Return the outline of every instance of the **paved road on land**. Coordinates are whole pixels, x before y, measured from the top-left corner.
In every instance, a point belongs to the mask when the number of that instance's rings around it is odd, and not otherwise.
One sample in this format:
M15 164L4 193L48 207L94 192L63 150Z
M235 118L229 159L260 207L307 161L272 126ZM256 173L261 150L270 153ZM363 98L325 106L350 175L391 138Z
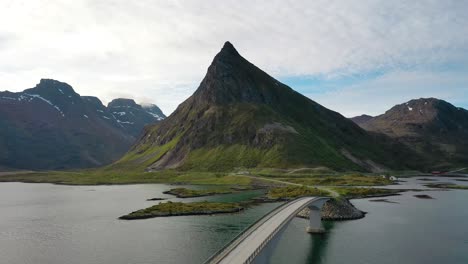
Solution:
M318 197L305 197L294 201L271 212L264 218L265 220L259 222L253 226L242 236L237 239L223 252L219 256L223 259L210 263L231 264L235 264L244 263L254 252L277 228L286 223L294 217L299 209Z
M330 193L331 196L336 197L340 196L339 194L330 187L326 186L322 186L306 185L284 181L268 178L256 176L242 175L236 175L239 176L246 177L259 180L268 181L283 184L297 186L303 186L316 188L327 192Z

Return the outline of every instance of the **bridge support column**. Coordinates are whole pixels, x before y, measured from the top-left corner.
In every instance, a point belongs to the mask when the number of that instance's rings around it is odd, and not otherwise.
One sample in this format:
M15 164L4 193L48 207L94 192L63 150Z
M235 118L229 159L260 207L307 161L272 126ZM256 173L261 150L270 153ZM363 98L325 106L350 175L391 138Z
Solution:
M308 206L309 210L310 210L309 217L309 225L306 230L309 233L324 233L325 231L322 224L321 219L321 210L323 206L329 199L328 198L324 198L319 200L315 201Z
M309 225L306 230L309 233L323 233L326 231L325 230L322 225L321 220L321 208L318 208L318 207L311 205L313 206L309 206L310 211L309 216Z

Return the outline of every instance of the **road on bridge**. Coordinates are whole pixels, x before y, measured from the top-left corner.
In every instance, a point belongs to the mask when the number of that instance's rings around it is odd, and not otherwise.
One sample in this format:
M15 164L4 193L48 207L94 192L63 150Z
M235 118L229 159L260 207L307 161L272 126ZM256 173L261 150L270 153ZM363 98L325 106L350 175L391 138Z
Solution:
M318 197L305 197L293 201L272 211L260 221L251 227L241 236L234 241L211 261L208 263L235 264L244 263L254 254L256 250L262 247L262 243L268 241L270 236L278 231L293 218L294 218L298 211L317 198Z

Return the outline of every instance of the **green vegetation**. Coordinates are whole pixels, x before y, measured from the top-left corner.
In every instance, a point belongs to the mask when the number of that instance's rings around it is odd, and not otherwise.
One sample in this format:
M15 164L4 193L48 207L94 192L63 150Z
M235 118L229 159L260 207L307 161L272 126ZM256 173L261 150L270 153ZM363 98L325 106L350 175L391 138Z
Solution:
M341 187L332 188L341 195L340 196L347 198L359 198L372 197L381 196L394 195L402 191L400 190L391 189L373 188L355 188Z
M95 170L68 171L62 172L55 171L30 173L11 175L4 175L0 177L0 181L9 182L13 181L39 183L51 183L73 185L94 185L117 184L155 183L181 183L196 184L219 185L251 185L251 179L246 177L240 177L223 173L205 172L188 172L172 170L168 170L152 172L140 172L128 170L120 170L99 169Z
M462 185L453 184L441 183L432 183L430 184L426 184L425 186L432 188L452 189L455 189L468 190L468 186Z
M228 203L200 202L187 203L177 202L170 202L160 203L151 207L133 212L127 215L120 217L120 219L130 220L135 219L144 219L149 218L170 216L193 215L205 215L209 214L232 213L242 211L243 207L236 203Z
M185 198L198 197L214 195L219 194L228 194L234 192L230 189L216 189L202 190L198 190L183 188L175 188L168 191L165 191L164 194L168 194L175 195L179 198Z
M276 80L243 58L235 51L227 51L223 49L213 61L204 80L194 94L180 105L169 118L146 129L144 135L126 156L113 166L127 168L134 167L144 169L149 165L157 169L178 168L185 171L233 172L238 167L253 169L267 167L283 169L324 166L335 170L370 171L380 171L383 166L404 169L417 166L421 161L418 154L411 151L405 146L384 136L366 133L351 121L333 111L327 109ZM228 84L224 80L227 73L231 79ZM230 72L223 72L227 64ZM218 63L223 66L217 67Z
M360 174L351 174L353 175L335 176L322 176L308 177L286 178L282 179L282 180L294 183L309 185L336 186L370 186L387 185L392 184L391 180L382 177L376 176L367 176Z
M378 174L366 173L368 174L351 172L346 173L333 171L333 170L323 167L319 167L317 168L311 168L289 169L290 170L282 169L260 169L252 170L249 172L251 176L256 176L264 178L270 178L276 180L298 184L313 186L375 186L388 185L393 183L392 181Z
M266 195L267 198L272 199L288 199L295 198L303 196L329 196L329 193L316 188L311 188L303 186L290 186L286 187L281 187L270 189Z

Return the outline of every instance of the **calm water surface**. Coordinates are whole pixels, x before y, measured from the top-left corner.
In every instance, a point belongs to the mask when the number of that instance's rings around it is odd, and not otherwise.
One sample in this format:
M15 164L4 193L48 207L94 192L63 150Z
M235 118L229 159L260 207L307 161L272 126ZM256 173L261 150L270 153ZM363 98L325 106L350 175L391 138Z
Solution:
M161 218L133 221L116 220L118 216L159 203L145 200L154 197L168 197L173 201L180 200L161 193L172 186L158 184L115 186L65 186L46 184L0 183L0 263L17 264L110 263L115 264L142 263L201 263L247 226L274 208L279 204L266 204L254 207L238 214L211 216L196 216ZM278 242L269 246L262 257L270 263L390 263L468 263L468 191L427 191L423 193L433 196L434 200L424 200L413 197L413 192L387 199L396 203L371 202L367 199L352 201L357 207L370 213L363 220L326 223L328 234L311 236L305 233L306 220L295 218L284 231ZM241 201L259 194L254 191L245 193L183 200ZM418 178L409 180L408 185L422 185Z
M284 231L278 242L267 249L260 258L264 262L275 264L288 263L308 263L312 264L339 263L385 264L406 263L437 264L444 263L448 264L455 263L464 264L468 263L468 190L458 190L454 191L439 191L407 192L400 196L385 197L392 203L369 201L377 198L352 200L353 204L358 208L368 213L364 219L338 222L324 222L327 234L308 236L304 234L307 220L296 218L291 223ZM419 177L405 180L407 186L392 186L391 188L399 187L415 189L426 188L421 185L432 182L418 180L425 177ZM437 178L436 182L450 182L466 186L468 182L462 182L447 178ZM434 198L429 200L416 198L414 194L427 194Z

